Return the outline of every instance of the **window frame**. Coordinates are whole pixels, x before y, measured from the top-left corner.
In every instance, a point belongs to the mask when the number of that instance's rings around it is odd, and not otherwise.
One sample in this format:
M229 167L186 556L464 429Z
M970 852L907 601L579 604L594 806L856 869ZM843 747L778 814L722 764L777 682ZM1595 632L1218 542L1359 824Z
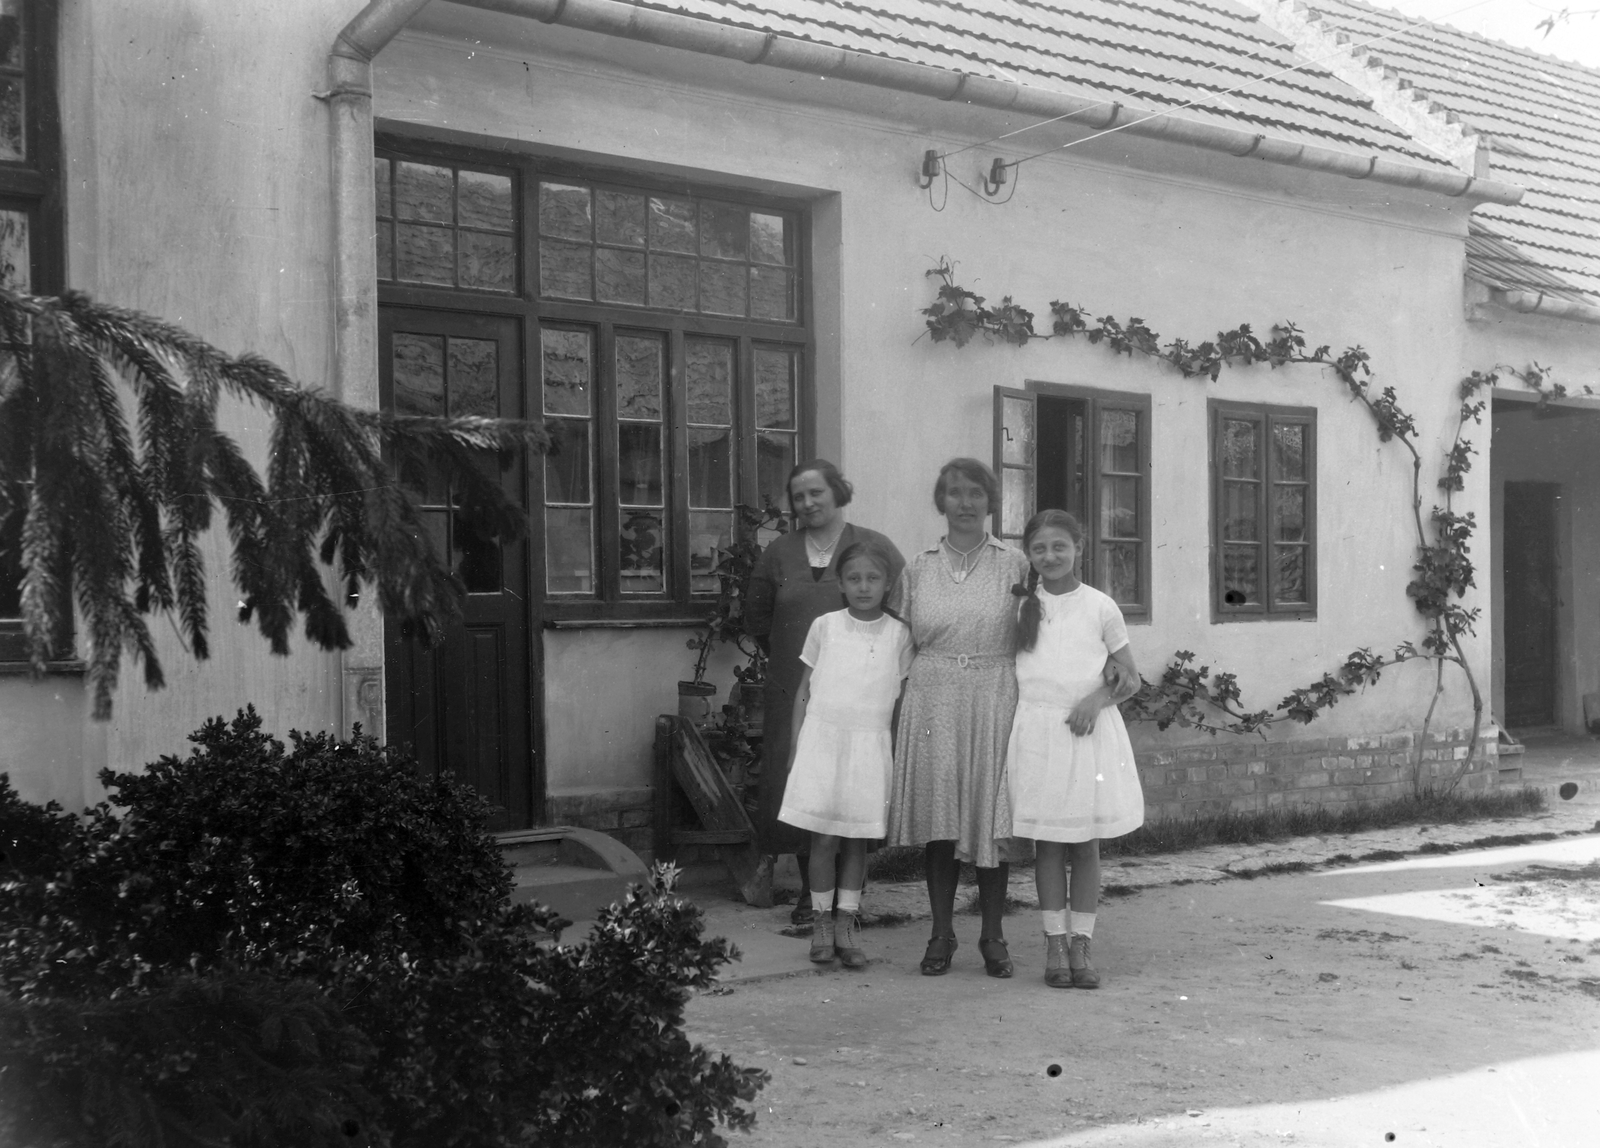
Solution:
M1101 469L1100 412L1107 410L1133 411L1139 421L1138 447L1139 485L1137 510L1144 532L1137 540L1139 547L1138 573L1142 595L1139 603L1117 603L1128 624L1150 624L1153 620L1155 599L1152 572L1154 526L1151 514L1153 404L1151 394L1027 379L1022 388L994 387L994 467L1001 480L1003 505L1006 470L1032 470L1034 481L1033 510L1038 507L1038 461L1042 443L1038 399L1063 399L1085 405L1085 506L1086 560L1091 576L1085 581L1109 593L1101 583L1104 546L1119 539L1102 539L1100 528ZM1004 463L1003 404L1006 398L1030 400L1034 406L1035 455L1032 467ZM1002 533L1002 506L993 510L991 531L996 537L1020 546L1020 537Z
M1210 473L1210 568L1212 623L1313 620L1317 617L1317 559L1319 543L1317 482L1317 408L1241 401L1208 398L1208 462ZM1220 441L1225 418L1244 418L1260 425L1259 454L1261 461L1260 491L1256 499L1256 518L1262 558L1258 566L1260 603L1231 604L1224 601L1223 537L1225 496ZM1305 551L1306 601L1285 603L1277 602L1277 551L1280 543L1271 536L1271 491L1285 482L1278 477L1276 455L1270 448L1273 429L1280 425L1300 425L1310 428L1305 442L1306 542L1286 544Z
M24 212L28 217L30 293L55 296L64 290L64 214L61 181L61 126L58 100L57 53L59 0L24 0L26 35L23 57L25 160L0 162L0 209ZM0 673L16 673L28 669L28 648L20 617L0 617ZM50 669L68 671L81 670L81 663L75 660L72 624L70 618L56 659L51 660Z
M523 386L530 418L542 419L542 325L591 328L593 402L590 470L594 539L593 590L583 594L549 593L546 585L545 466L528 467L528 586L543 623L548 626L698 624L716 597L715 591L693 592L690 563L687 381L684 349L688 339L701 337L734 342L733 424L735 437L733 503L757 504L757 445L754 405L754 356L757 345L777 345L799 351L801 363L795 383L795 461L807 459L815 451L815 321L810 297L812 225L809 202L719 185L567 161L539 155L464 147L379 129L373 158L431 161L515 173L517 290L513 293L378 280L379 306L516 316L523 323ZM575 180L608 188L706 199L785 214L794 220L795 320L787 322L539 296L538 180ZM661 332L666 343L663 478L668 543L665 592L622 596L615 526L618 520L614 365L608 357L618 332ZM735 511L734 530L742 530Z

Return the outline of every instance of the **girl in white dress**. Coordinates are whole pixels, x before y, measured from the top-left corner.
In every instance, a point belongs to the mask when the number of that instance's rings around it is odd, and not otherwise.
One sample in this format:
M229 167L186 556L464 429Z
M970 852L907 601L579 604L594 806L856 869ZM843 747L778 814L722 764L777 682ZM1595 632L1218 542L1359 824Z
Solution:
M837 569L846 608L819 616L811 625L800 658L806 667L796 692L790 765L779 820L811 833L809 872L814 918L810 959L823 964L837 957L846 968L864 968L867 959L859 946L859 914L869 841L885 836L893 755L890 719L913 656L909 626L883 608L891 567L891 556L874 541L852 543L839 557Z
M1127 834L1144 821L1144 801L1130 741L1116 703L1138 692L1140 679L1134 664L1121 611L1109 596L1079 581L1075 569L1083 535L1077 520L1061 510L1045 510L1031 517L1021 542L1032 567L1026 587L1020 587L1016 665L1019 697L1006 757L1015 835L1036 840L1036 885L1047 946L1045 982L1053 987L1097 988L1100 980L1089 957L1100 885L1099 839ZM1067 864L1070 859L1070 921Z

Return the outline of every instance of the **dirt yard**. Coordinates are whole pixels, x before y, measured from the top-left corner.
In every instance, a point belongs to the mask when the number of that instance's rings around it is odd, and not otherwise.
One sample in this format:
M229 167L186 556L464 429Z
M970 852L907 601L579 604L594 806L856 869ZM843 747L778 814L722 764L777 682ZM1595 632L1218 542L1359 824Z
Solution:
M785 1148L865 1144L1083 1143L1157 1146L1178 1143L1552 1146L1600 1143L1600 1093L1587 1059L1573 1089L1520 1063L1600 1050L1600 840L1589 836L1538 849L1464 853L1245 880L1162 886L1116 898L1101 907L1094 948L1105 986L1098 991L1052 990L1042 983L1043 949L1034 912L1018 910L1007 923L1018 974L1009 982L987 978L976 951L977 918L958 918L961 947L947 977L920 977L925 921L866 931L870 968L737 984L695 1000L688 1011L692 1038L772 1073L749 1144ZM1560 1098L1552 1104L1521 1082L1540 1079ZM1316 1107L1331 1098L1355 1096L1332 1110ZM1432 1091L1399 1101L1404 1085ZM1502 1123L1527 1133L1502 1140Z

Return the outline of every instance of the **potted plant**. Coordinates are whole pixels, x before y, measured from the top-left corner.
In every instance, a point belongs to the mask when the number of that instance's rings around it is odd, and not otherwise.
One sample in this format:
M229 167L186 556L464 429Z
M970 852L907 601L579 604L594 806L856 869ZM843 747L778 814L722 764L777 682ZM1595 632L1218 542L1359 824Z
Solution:
M788 518L774 507L756 508L741 504L736 508L737 522L734 538L728 546L717 548L718 561L713 571L718 581L718 595L701 631L686 644L697 653L691 680L679 682L680 716L702 723L709 721L717 686L704 680L711 649L729 641L749 660L734 670L735 682L730 692L729 705L744 725L758 731L760 706L765 676L766 654L745 627L744 608L749 580L762 551L762 537L765 532L785 533Z

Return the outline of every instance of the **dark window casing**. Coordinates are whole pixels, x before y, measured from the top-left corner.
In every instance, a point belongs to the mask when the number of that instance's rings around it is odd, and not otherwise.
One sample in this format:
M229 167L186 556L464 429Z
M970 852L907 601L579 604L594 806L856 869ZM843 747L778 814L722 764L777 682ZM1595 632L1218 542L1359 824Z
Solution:
M1214 400L1207 405L1210 419L1211 509L1211 584L1214 622L1315 618L1317 584L1316 409Z
M530 157L477 151L384 136L375 155L381 305L518 318L522 326L522 381L529 418L542 418L556 449L529 469L529 587L544 623L698 621L715 591L715 547L731 539L737 505L782 504L787 470L812 450L814 345L809 316L809 223L806 204ZM419 208L418 176L426 176L434 190Z
M24 0L16 16L0 20L0 122L6 126L0 133L0 276L8 287L33 294L54 295L64 290L64 215L62 195L60 119L57 97L57 0ZM27 649L20 622L20 541L24 515L18 510L0 521L0 673L26 665ZM70 636L56 656L71 657ZM14 350L0 343L0 355Z
M1024 389L995 387L994 464L1002 486L1002 505L993 511L993 533L1020 548L1025 521L1038 509L1062 508L1077 517L1086 534L1078 566L1081 578L1114 598L1130 623L1146 623L1152 619L1150 472L1151 398L1147 395L1029 380Z

